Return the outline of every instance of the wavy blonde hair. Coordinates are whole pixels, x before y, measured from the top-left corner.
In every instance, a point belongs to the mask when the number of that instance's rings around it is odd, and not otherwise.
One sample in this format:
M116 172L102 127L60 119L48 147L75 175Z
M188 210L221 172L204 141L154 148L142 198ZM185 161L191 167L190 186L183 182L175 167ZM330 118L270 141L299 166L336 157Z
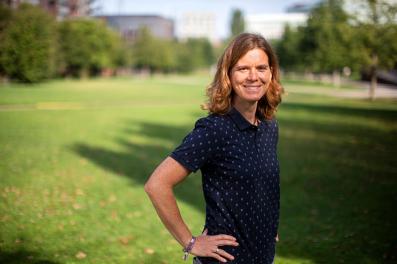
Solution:
M231 41L218 61L216 73L212 82L206 89L206 93L208 100L202 107L211 113L226 114L232 106L232 102L234 94L233 88L231 82L231 71L241 57L242 57L249 51L256 48L262 49L267 54L269 61L269 65L272 73L272 77L267 91L263 97L258 101L257 110L257 115L263 116L267 119L272 119L281 101L281 96L283 89L279 80L279 67L277 58L270 45L261 35L249 33L242 33L233 40Z

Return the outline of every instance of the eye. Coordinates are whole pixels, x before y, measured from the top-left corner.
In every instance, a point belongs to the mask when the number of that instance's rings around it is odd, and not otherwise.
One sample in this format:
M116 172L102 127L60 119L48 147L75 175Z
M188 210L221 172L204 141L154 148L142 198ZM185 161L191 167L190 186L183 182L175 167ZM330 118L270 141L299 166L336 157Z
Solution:
M261 66L257 68L259 72L266 72L268 70L268 66Z
M236 69L240 72L247 72L248 70L248 68L246 67L243 67Z

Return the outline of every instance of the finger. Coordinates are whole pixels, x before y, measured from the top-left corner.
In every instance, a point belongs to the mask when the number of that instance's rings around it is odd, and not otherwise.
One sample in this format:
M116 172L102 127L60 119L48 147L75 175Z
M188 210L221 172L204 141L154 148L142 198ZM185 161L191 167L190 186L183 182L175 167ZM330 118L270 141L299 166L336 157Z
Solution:
M222 246L226 245L231 246L237 246L240 244L236 241L230 240L217 240L216 242L218 246Z
M220 235L216 235L212 237L215 239L220 240L230 240L234 241L238 240L234 237L229 235L221 234Z
M279 235L277 233L276 239L275 237L276 242L279 242Z
M222 257L218 254L211 252L208 256L216 259L222 262L227 262L227 261L226 259Z
M234 256L233 256L227 252L221 249L219 249L217 253L219 255L230 260L234 260Z
M207 227L203 232L202 235L207 235L208 231Z

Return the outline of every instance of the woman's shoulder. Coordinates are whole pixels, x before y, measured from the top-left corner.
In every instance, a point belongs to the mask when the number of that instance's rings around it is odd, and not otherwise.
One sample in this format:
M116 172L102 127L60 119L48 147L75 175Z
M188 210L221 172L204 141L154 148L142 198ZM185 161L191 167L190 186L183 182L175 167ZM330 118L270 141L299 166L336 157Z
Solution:
M228 121L226 117L226 115L223 115L212 113L204 117L199 118L196 122L196 125L205 126L209 128L215 129L223 124Z
M268 129L277 130L278 130L278 121L276 117L274 116L270 119L261 119L263 123Z

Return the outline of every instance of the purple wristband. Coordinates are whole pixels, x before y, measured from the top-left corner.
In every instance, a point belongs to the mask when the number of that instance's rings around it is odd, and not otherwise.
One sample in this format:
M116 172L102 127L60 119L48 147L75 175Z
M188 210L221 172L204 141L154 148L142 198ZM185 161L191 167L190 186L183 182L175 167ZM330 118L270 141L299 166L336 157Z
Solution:
M192 238L188 244L183 250L184 254L183 256L183 260L187 261L188 256L192 249L196 241L196 237L192 236Z

